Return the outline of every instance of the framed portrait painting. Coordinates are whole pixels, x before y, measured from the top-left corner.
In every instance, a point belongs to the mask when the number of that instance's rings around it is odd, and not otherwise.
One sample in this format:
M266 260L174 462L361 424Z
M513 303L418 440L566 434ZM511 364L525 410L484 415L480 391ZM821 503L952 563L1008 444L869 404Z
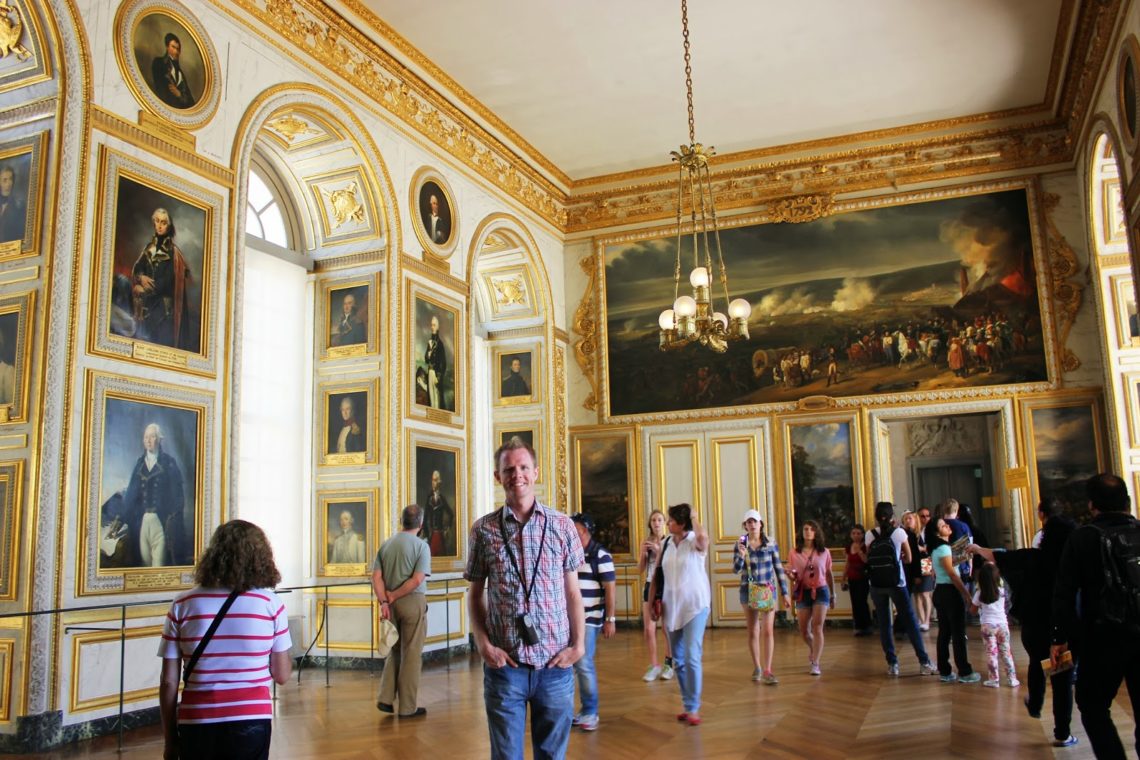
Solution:
M130 90L147 111L183 129L199 128L214 115L220 102L221 74L218 55L204 27L188 9L176 0L129 0L120 7L115 20L115 49L117 61Z
M497 392L495 397L497 405L504 406L534 403L539 400L538 394L539 380L538 373L540 361L537 349L502 348L495 350L493 365L497 370L494 386Z
M613 554L616 561L625 562L633 560L632 549L636 540L636 520L632 512L638 502L637 493L634 428L607 428L590 431L571 432L572 470L572 503L574 512L590 514L596 522L595 538Z
M1122 274L1110 276L1110 284L1118 347L1122 349L1134 347L1140 347L1140 319L1138 315L1133 279L1130 275Z
M212 466L206 452L211 451L214 396L164 384L146 383L89 371L88 378L89 418L85 426L82 510L80 595L129 591L171 590L191 584L193 567L204 542L204 526L211 524Z
M358 491L334 491L317 492L317 521L319 525L318 567L320 576L355 576L364 575L376 552L374 540L376 494L374 490Z
M27 293L0 298L0 424L26 421L28 417L29 373L31 350L31 319L34 312L35 290Z
M808 520L813 521L822 532L826 546L833 550L840 550L848 543L850 530L857 520L855 515L862 514L862 498L855 474L860 470L857 418L853 415L785 418L782 422L785 464L786 499L791 508L792 523L783 532L790 548Z
M92 324L88 346L92 353L209 376L216 374L214 315L217 311L218 292L214 281L222 246L217 215L225 207L221 196L104 147L100 153L100 207L96 234L98 276L93 277Z
M439 172L429 167L423 167L412 177L410 207L415 210L413 223L416 236L426 251L437 256L448 257L453 253L458 241L458 217L454 197L447 182Z
M1021 409L1029 468L1030 504L1037 505L1044 498L1060 499L1065 514L1081 524L1091 519L1085 485L1088 478L1108 468L1104 413L1100 394L1085 392L1055 394L1021 401Z
M424 520L420 535L428 543L431 550L433 571L443 571L462 568L464 547L466 543L467 521L464 447L462 439L417 432L408 436L408 498L424 510Z
M462 426L465 372L464 343L465 329L461 302L438 292L429 290L416 280L408 279L405 299L411 308L408 318L410 332L407 343L410 354L407 365L410 369L408 380L410 384L408 412L410 416L457 427Z
M545 472L542 453L543 449L542 426L540 421L503 421L495 424L494 429L494 442L496 448L516 437L523 441L535 451L537 456L538 476L535 483L543 483Z
M47 140L47 132L0 144L0 260L35 254L41 235L41 221L43 217L43 153Z
M22 460L0 462L0 599L7 600L15 599L17 595L16 573L19 566L19 539L23 505L23 474L24 466Z
M378 429L377 382L373 381L364 383L330 385L321 387L321 414L320 458L321 464L327 466L343 466L373 464L377 461L376 441Z
M346 280L322 282L317 323L323 325L320 347L320 356L324 359L335 359L374 354L378 352L378 300L380 291L380 274Z

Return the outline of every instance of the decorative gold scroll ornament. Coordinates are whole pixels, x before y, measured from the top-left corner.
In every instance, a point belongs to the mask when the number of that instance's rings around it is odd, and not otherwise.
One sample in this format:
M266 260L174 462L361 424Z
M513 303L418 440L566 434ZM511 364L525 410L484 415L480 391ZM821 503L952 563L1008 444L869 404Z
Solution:
M24 61L32 57L32 53L19 42L23 35L23 20L19 8L14 5L9 5L7 0L0 0L0 60L13 53L18 61Z
M266 127L278 133L287 141L291 143L301 135L306 134L320 134L318 130L314 129L306 122L292 115L286 115L273 120L267 123Z
M557 476L555 480L557 489L556 498L558 504L566 505L568 492L567 483L567 411L565 397L566 382L565 369L565 348L561 345L555 345L554 350L554 388L556 439L556 462ZM569 510L564 506L565 512Z
M816 194L782 199L771 204L768 211L768 217L774 222L780 222L801 223L813 221L829 214L833 204L833 196L829 194Z
M584 408L594 412L597 408L597 399L598 385L596 356L597 350L597 305L598 285L597 270L598 258L595 254L580 259L579 264L589 278L585 291L574 316L573 329L574 333L583 337L574 344L575 357L583 374L590 384L591 391L583 402Z
M365 209L362 203L357 199L356 194L358 187L355 181L347 187L330 192L322 189L322 193L327 199L335 217L335 223L334 228L340 227L350 220L357 223L365 223Z
M499 278L492 279L492 284L494 289L497 306L501 308L514 304L527 306L527 291L522 276Z
M1047 232L1047 248L1051 279L1051 289L1054 303L1058 334L1057 343L1061 367L1064 372L1073 372L1081 366L1081 361L1066 345L1082 301L1083 285L1067 279L1078 273L1080 267L1076 254L1054 223L1053 212L1060 203L1060 195L1044 192L1043 203Z

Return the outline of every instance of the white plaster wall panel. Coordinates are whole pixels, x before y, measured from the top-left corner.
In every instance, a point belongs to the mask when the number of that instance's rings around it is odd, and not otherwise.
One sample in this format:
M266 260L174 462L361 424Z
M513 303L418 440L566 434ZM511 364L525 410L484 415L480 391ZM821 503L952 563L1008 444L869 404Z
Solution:
M77 702L81 710L84 703L98 703L104 700L112 700L116 703L113 707L105 708L100 712L117 713L117 699L120 685L119 680L121 662L125 660L123 688L125 692L132 692L156 689L161 671L162 659L157 656L161 635L157 633L153 635L126 638L125 653L121 656L120 643L117 637L106 640L80 643L78 661L73 669L74 689ZM99 711L84 710L84 719L91 720Z
M710 468L712 477L718 478L713 496L719 504L714 502L712 515L719 515L720 522L713 536L733 538L740 535L743 512L758 505L752 491L760 486L753 478L756 466L753 457L754 446L748 441L730 440L719 440L714 437L711 442L715 455L719 460L719 468Z
M335 650L369 651L373 644L372 632L373 610L371 603L366 599L360 600L330 599L324 614L324 627L311 654L319 656L323 655L326 641L333 653L344 654Z
M688 503L695 508L702 502L698 487L700 475L700 455L699 442L695 440L669 442L659 441L655 443L654 464L660 468L657 481L660 496L653 501L654 507Z
M431 650L446 648L449 639L451 646L465 642L467 633L465 598L461 583L452 584L451 590L445 594L440 591L433 591L427 595L428 605L426 639L431 641L425 645L425 649Z

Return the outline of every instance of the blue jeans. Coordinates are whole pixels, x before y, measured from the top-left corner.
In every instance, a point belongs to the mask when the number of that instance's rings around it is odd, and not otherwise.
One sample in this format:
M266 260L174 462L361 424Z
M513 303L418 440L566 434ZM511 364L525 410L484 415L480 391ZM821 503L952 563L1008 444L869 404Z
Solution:
M563 758L567 752L573 709L574 681L572 669L554 667L537 669L505 667L496 669L484 665L484 694L493 760L521 760L524 756L524 741L528 704L531 711L532 750L535 760Z
M920 664L929 664L929 657L926 651L910 596L906 588L901 586L889 589L871 588L871 596L874 603L880 636L881 645L889 665L896 665L898 661L894 646L890 602L893 602L904 625L909 639Z
M705 608L680 629L667 632L672 653L674 669L681 693L683 709L688 713L699 713L702 685L702 658L704 630L710 608Z
M268 760L272 729L271 719L255 719L202 724L182 724L178 726L178 747L180 757L208 759L214 758L233 758L237 760Z
M589 625L585 625L585 654L574 664L573 668L576 675L581 706L580 715L598 715L598 691L596 670L594 661L597 638L601 628Z

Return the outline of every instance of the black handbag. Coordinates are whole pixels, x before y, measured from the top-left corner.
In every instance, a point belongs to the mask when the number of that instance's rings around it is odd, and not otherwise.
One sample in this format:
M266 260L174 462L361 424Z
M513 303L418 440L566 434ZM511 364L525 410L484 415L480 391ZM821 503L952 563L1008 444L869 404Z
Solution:
M216 614L207 630L193 652L183 671L183 683L188 685L189 679L206 646L215 633L222 620L240 593L234 589L230 594Z

